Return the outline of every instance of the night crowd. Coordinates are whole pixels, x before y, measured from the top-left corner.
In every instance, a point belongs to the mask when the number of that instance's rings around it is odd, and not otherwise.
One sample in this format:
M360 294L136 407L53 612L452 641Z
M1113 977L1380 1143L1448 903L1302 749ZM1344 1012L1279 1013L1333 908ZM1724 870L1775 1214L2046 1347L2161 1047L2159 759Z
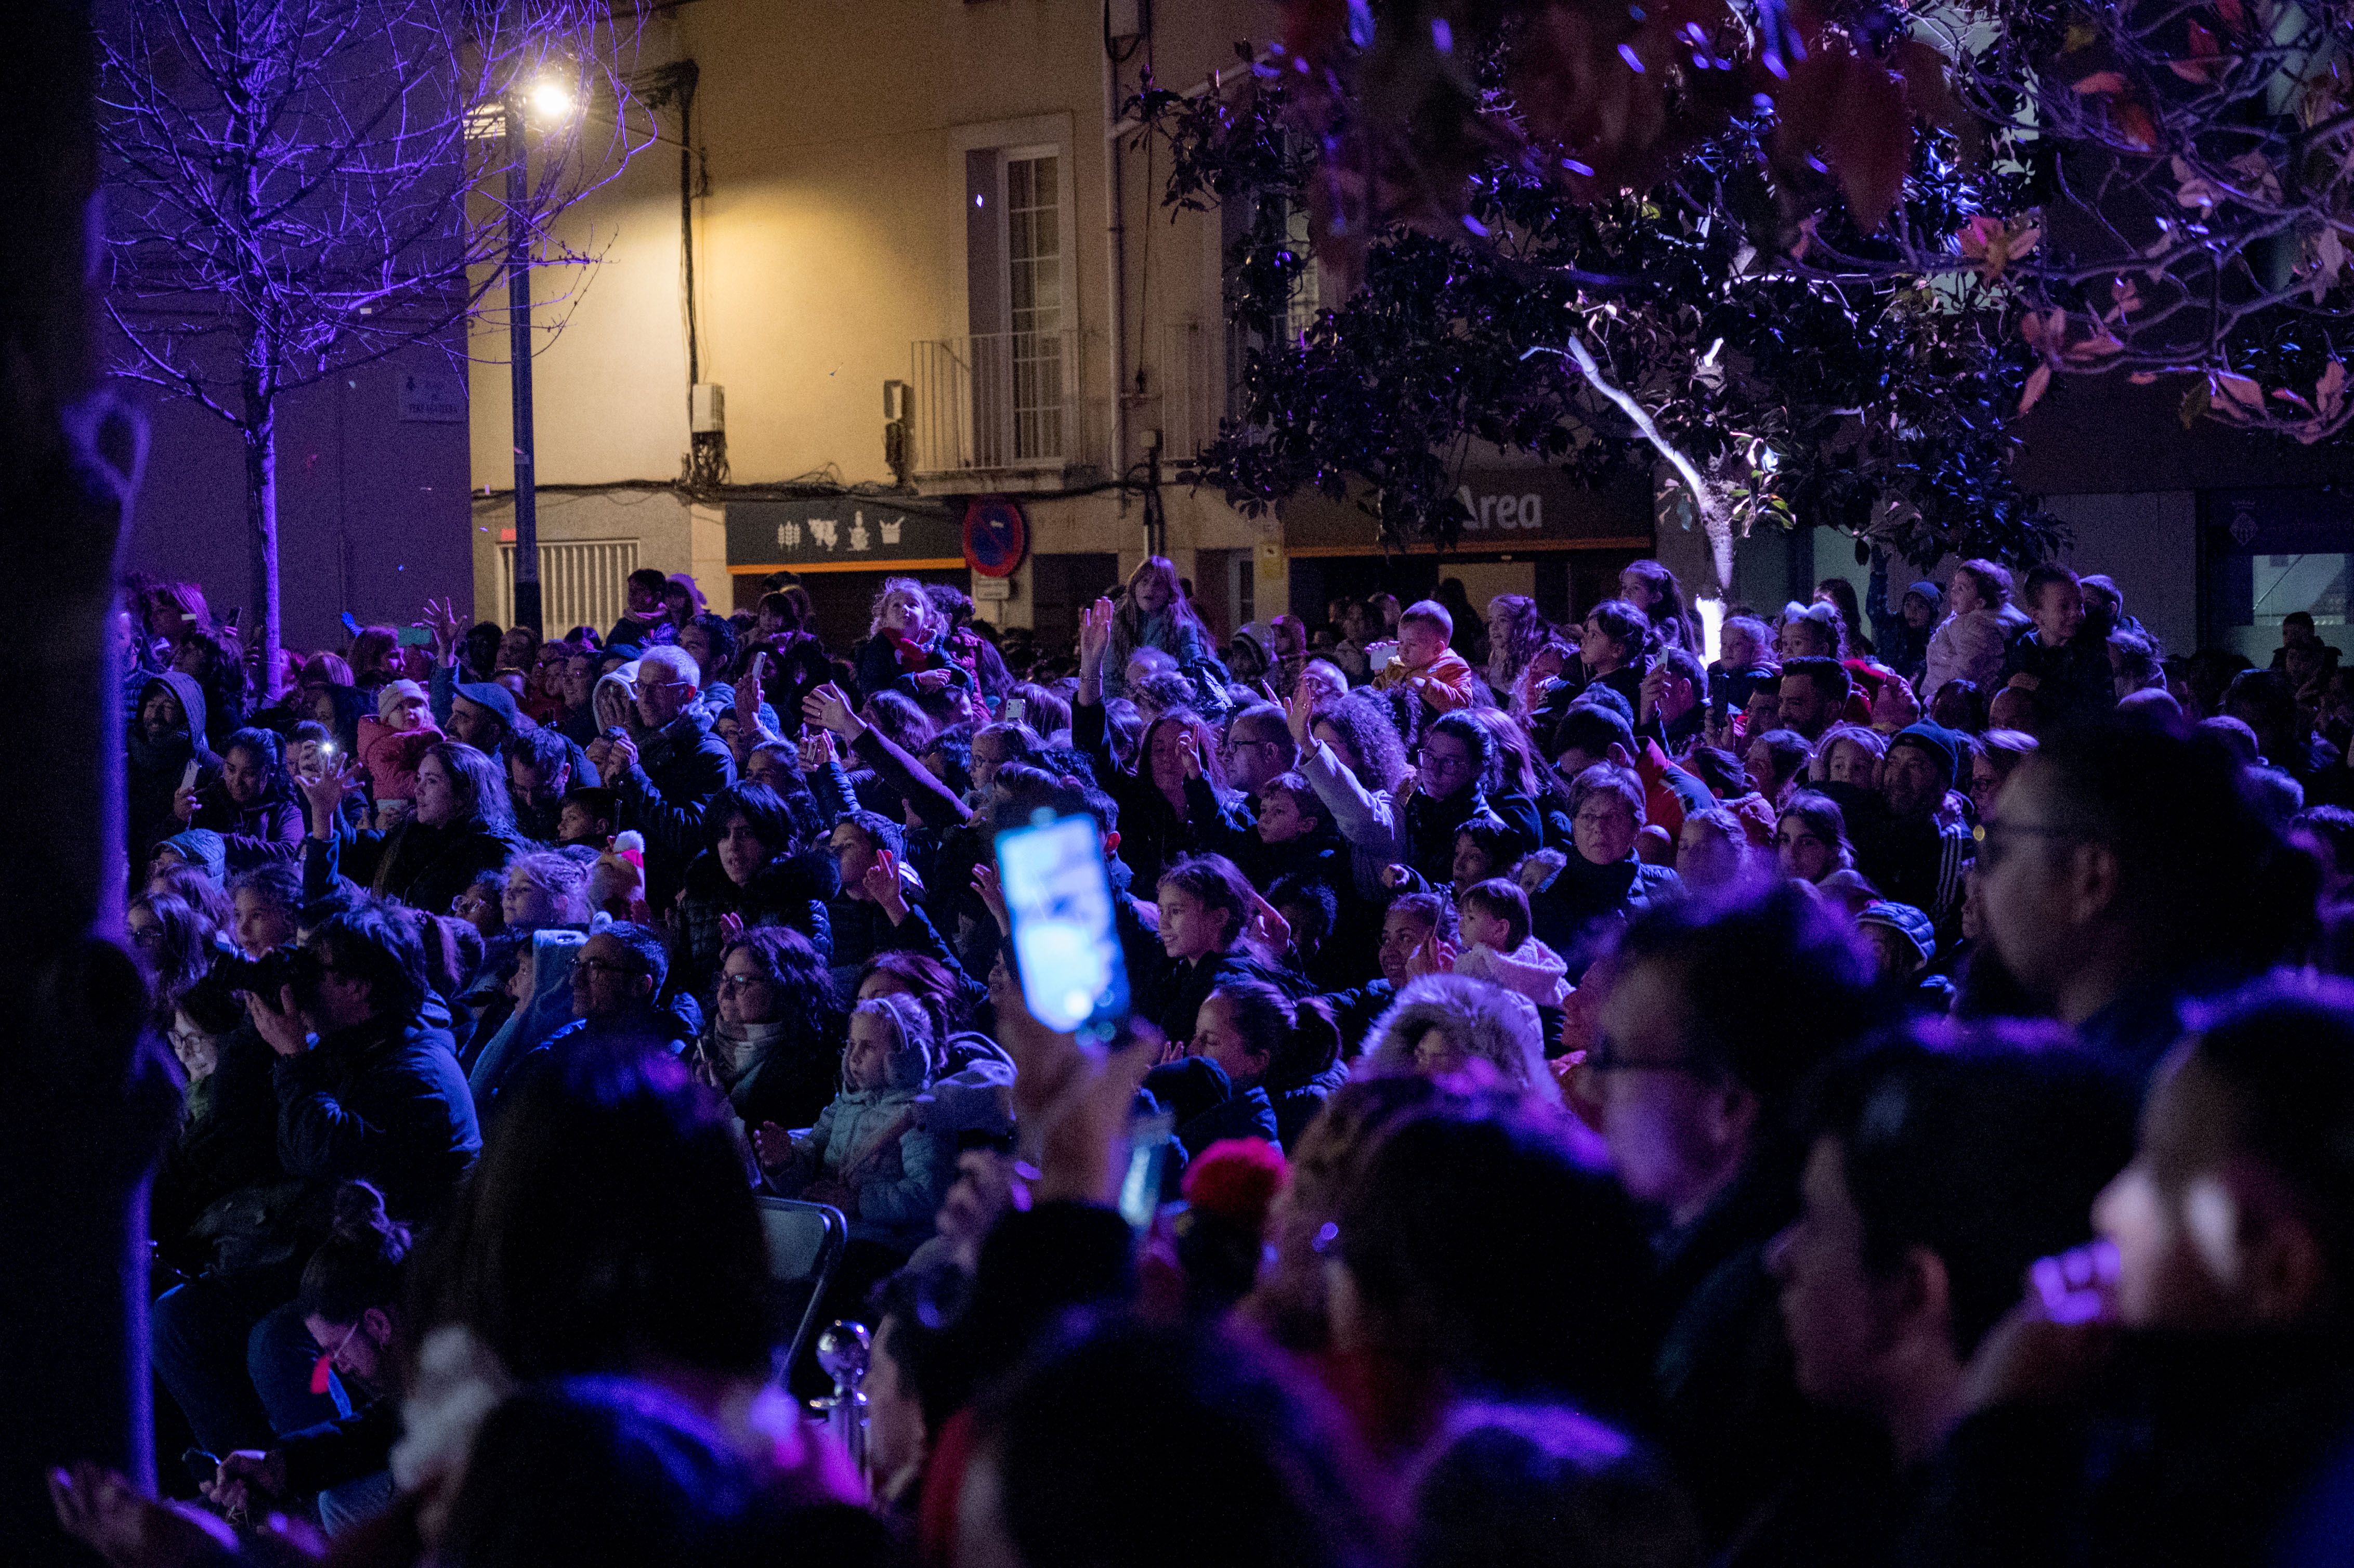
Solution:
M1778 611L1693 605L1665 567L1638 560L1579 623L1551 625L1530 599L1338 601L1215 639L1169 561L1152 557L1084 613L1075 647L987 625L957 588L892 578L854 647L822 641L808 586L780 575L749 611L715 612L689 578L635 573L620 623L557 639L426 613L259 672L190 584L133 583L122 615L133 937L186 1099L150 1200L159 1502L88 1465L52 1477L60 1520L116 1563L962 1564L962 1568L2315 1564L2354 1559L2354 683L2307 614L2288 616L2273 662L2163 649L2106 578L1977 560L1864 605L1843 578ZM1109 874L1133 1019L1108 1045L1049 1031L1025 1010L993 841L1044 815L1091 822ZM871 1329L863 1472L808 1414L829 1385L771 1281L758 1198L832 1205L849 1240L814 1319Z

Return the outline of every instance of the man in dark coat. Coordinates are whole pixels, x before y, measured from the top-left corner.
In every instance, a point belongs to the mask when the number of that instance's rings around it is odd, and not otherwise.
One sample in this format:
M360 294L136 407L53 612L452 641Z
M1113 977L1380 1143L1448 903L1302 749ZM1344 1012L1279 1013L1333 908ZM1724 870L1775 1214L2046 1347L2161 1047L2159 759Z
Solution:
M1633 917L1618 943L1616 977L1601 1007L1598 1047L1588 1058L1600 1131L1623 1188L1656 1215L1652 1237L1664 1327L1654 1372L1662 1442L1692 1492L1717 1547L1786 1480L1811 1430L1796 1386L1765 1247L1796 1213L1800 1151L1785 1131L1788 1108L1805 1075L1875 1022L1883 1012L1870 969L1845 928L1802 887L1782 881L1714 903L1681 899L1654 906Z
M601 737L588 747L588 758L620 800L627 824L644 834L648 908L666 911L682 886L686 868L704 847L704 816L715 796L736 779L735 762L726 745L713 734L710 716L694 705L701 676L693 658L673 647L650 648L638 662L636 713L642 727L639 737Z

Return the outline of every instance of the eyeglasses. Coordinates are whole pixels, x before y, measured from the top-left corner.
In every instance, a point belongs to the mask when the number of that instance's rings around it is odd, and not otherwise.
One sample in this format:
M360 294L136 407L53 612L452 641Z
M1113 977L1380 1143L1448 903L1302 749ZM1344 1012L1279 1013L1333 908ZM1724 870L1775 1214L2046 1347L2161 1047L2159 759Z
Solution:
M582 959L576 961L575 969L598 974L613 975L629 975L641 972L635 964L603 959Z
M718 978L716 988L720 993L731 993L758 986L766 986L773 983L769 976L757 974L750 975L723 974Z
M325 1351L314 1363L311 1380L311 1392L315 1395L323 1395L329 1392L330 1373L338 1369L338 1360L359 1330L360 1323L355 1321L333 1349Z
M167 1039L177 1050L189 1051L210 1044L215 1037L203 1032L173 1030L168 1032Z
M2074 830L2046 825L2013 822L1989 818L1974 827L1972 832L1981 867L1990 870L2011 852L2004 841L2013 837L2031 837L2066 841L2082 836Z

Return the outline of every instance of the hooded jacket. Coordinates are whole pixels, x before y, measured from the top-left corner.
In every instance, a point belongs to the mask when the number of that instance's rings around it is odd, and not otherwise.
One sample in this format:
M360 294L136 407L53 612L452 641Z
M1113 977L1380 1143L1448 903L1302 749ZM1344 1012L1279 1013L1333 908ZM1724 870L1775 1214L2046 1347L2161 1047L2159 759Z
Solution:
M1559 1007L1569 993L1566 960L1532 935L1509 954L1479 942L1465 948L1455 959L1454 973L1490 981L1523 996L1540 1007Z
M1412 690L1433 714L1441 714L1469 705L1481 686L1477 674L1465 658L1449 648L1426 665L1417 668L1406 665L1402 660L1394 660L1375 677L1373 684L1381 690L1404 685Z
M821 1177L845 1181L858 1193L859 1214L850 1222L850 1236L910 1251L934 1233L937 1213L955 1171L955 1150L946 1139L924 1128L920 1085L872 1090L845 1090L829 1103L809 1132L794 1138L795 1158L789 1181L797 1188Z
M1545 1103L1559 1104L1560 1088L1544 1058L1543 1029L1534 1005L1522 996L1486 982L1451 974L1431 974L1410 980L1369 1031L1357 1075L1368 1077L1414 1073L1416 1046L1432 1029L1441 1030L1469 1054L1488 1061L1509 1084Z
M1997 609L1978 609L1964 614L1949 615L1932 631L1925 655L1925 667L1921 688L1924 698L1933 698L1945 684L1958 678L1972 681L1990 701L1994 691L2001 683L2008 647L2014 633L2030 624L2027 616L2014 606L2006 604Z
M199 781L218 770L220 761L204 744L207 704L200 684L192 676L170 670L151 676L139 687L138 703L142 708L157 685L171 691L181 706L184 726L158 743L147 742L134 715L127 732L127 843L142 865L160 840L180 830L171 807L188 764L193 759L199 768Z
M534 982L532 998L513 1011L475 1057L467 1081L477 1105L485 1115L491 1111L509 1073L532 1050L572 1020L572 971L588 937L571 929L551 928L530 933Z

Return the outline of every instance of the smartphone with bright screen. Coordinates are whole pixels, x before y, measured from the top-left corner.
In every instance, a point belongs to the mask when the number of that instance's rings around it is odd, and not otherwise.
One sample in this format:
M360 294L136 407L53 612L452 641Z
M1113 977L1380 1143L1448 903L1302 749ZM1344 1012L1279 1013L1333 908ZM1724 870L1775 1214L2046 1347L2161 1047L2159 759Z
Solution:
M1070 1033L1092 1025L1108 1028L1126 1016L1129 994L1100 842L1093 818L1074 814L998 834L996 843L1001 885L1011 922L1013 947L1026 1005L1033 1015L1051 1029Z

